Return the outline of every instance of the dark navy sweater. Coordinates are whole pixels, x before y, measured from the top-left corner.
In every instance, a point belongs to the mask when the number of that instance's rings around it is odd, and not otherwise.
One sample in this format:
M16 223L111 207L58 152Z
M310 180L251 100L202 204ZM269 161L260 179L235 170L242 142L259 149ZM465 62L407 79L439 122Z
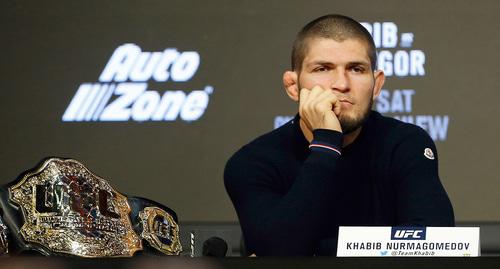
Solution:
M258 256L277 255L335 255L339 226L455 226L452 206L438 176L438 163L435 145L427 133L419 127L383 116L376 112L372 112L355 141L341 150L342 133L330 130L314 130L313 141L335 146L342 151L341 155L333 151L315 148L311 149L300 128L298 117L281 127L256 139L243 147L230 158L225 167L224 178L225 185L239 218L248 252Z

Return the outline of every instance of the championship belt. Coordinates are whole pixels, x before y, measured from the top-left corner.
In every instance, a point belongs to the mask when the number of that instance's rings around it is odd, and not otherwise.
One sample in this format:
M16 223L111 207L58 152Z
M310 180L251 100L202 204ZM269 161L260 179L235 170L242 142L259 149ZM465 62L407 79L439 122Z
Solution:
M107 180L97 176L76 160L51 158L46 160L36 169L27 173L18 180L0 191L0 206L3 211L3 218L9 231L5 241L6 250L12 249L14 254L34 251L48 256L57 255L65 255L85 257L132 257L137 251L155 255L178 255L181 249L177 216L171 209L153 201L137 197L129 198L113 189ZM0 253L3 246L0 240Z
M7 229L0 216L0 256L3 255L8 254L8 248Z

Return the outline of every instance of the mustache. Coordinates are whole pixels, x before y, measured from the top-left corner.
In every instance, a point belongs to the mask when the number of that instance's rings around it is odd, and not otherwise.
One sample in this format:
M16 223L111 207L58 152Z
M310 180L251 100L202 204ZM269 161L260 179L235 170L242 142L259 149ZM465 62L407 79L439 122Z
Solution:
M354 102L353 98L349 97L351 96L342 95L338 95L337 93L337 97L339 101L343 102L347 102L353 104L354 104Z

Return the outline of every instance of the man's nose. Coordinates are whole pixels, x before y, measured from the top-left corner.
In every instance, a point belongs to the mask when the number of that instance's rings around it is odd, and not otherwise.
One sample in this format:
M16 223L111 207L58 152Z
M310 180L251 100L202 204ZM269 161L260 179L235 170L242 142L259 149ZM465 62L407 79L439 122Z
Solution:
M345 91L349 90L349 80L346 73L346 70L339 68L333 75L333 79L332 83L330 87L333 90L341 92L345 92Z

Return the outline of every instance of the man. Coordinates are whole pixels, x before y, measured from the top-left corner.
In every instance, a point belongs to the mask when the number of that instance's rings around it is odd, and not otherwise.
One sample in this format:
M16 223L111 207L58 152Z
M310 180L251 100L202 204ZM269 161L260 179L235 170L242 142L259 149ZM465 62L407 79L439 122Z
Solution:
M310 22L297 34L292 53L292 70L284 73L283 80L288 97L299 103L299 113L293 120L281 127L256 139L236 152L227 163L224 176L225 185L237 212L248 251L257 255L335 255L339 226L455 226L452 206L438 176L438 165L435 145L426 132L419 127L384 117L371 109L373 101L379 94L385 79L383 72L376 69L376 50L370 34L356 20L340 15L327 15Z

